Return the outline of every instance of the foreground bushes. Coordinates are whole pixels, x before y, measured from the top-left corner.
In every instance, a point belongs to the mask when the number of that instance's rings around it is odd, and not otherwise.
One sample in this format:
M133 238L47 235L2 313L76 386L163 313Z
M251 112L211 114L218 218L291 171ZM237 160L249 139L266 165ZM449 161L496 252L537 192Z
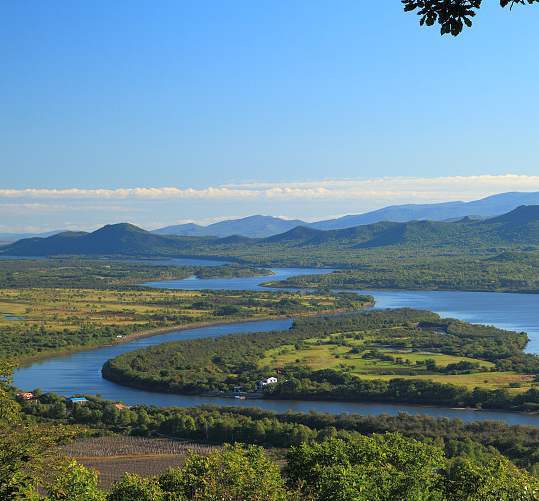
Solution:
M396 433L357 438L353 440L330 439L321 443L305 444L292 448L288 454L288 464L282 472L259 446L229 445L207 456L192 454L182 468L172 469L158 477L148 479L130 473L113 486L108 495L98 490L95 476L82 467L71 464L65 474L65 479L55 482L49 499L80 501L92 500L97 501L163 501L167 500L272 501L298 500L321 501L394 500L508 500L531 501L537 499L539 486L537 481L500 456L484 464L468 458L449 462L441 449L405 438Z
M237 442L261 445L267 447L285 448L302 443L359 434L368 435L375 433L397 432L423 442L434 443L443 448L449 457L467 454L477 459L493 447L519 466L539 473L539 428L523 426L511 426L503 422L485 421L467 423L460 420L403 414L396 416L364 416L357 414L288 413L280 414L255 408L206 406L193 408L161 408L141 406L117 409L112 402L89 396L86 404L82 406L67 406L63 398L51 393L41 395L36 400L22 402L24 413L41 420L85 425L118 433L142 436L164 436L190 441L219 444Z

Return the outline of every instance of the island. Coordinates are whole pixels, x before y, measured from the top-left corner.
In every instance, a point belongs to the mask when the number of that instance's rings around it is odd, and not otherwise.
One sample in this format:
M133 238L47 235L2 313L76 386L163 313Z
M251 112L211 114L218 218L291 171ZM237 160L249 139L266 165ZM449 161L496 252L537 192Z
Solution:
M104 377L117 383L160 392L282 399L302 399L395 402L449 406L502 409L533 412L539 410L539 356L523 352L528 340L526 333L518 333L441 317L434 313L410 309L395 309L296 319L290 329L285 331L228 335L215 339L208 338L168 343L123 354L106 362L102 370Z

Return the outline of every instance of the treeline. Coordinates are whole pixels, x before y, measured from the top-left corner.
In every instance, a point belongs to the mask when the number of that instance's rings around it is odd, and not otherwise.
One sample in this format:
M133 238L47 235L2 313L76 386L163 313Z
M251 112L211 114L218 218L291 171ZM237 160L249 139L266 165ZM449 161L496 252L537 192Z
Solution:
M276 370L259 364L266 351L287 345L300 346L305 339L322 338L336 333L357 332L359 337L375 330L377 344L418 349L493 361L499 371L508 367L528 373L539 374L539 358L535 355L524 355L522 351L527 342L527 334L504 331L493 327L472 325L461 321L441 318L434 313L407 309L368 312L336 316L297 319L289 331L224 336L217 339L203 339L165 344L124 354L106 362L102 370L104 377L119 383L146 389L191 394L232 390L237 386L253 390L257 381ZM454 385L414 379L366 380L341 370L313 370L293 363L279 368L278 383L266 386L264 396L268 398L367 401L384 401L457 406L469 406L530 411L539 409L539 391L533 388L520 394L511 394L502 389L492 390L477 388L473 390Z
M398 432L408 437L442 448L447 457L470 456L480 460L494 448L518 465L539 473L539 429L535 427L513 426L497 421L480 421L468 423L457 419L437 418L420 415L415 416L403 413L396 416L367 416L356 414L289 413L281 414L254 408L204 406L192 408L162 408L139 406L128 408L94 397L89 397L86 404L71 405L57 394L38 394L38 399L22 402L23 410L26 414L45 419L89 426L118 433L142 436L163 436L200 442L218 444L230 442L241 442L261 445L267 447L287 448L305 442L316 442L329 438L346 438L377 433Z
M271 286L306 288L371 289L451 290L517 292L539 293L539 275L538 271L539 253L505 252L499 255L485 251L481 256L468 255L458 252L449 252L439 255L432 251L395 257L390 249L385 249L376 255L364 254L354 261L343 258L336 265L348 268L325 275L307 275L292 277L280 282L271 282Z
M23 325L3 326L0 330L0 358L7 358L16 359L34 356L49 352L58 352L67 351L77 348L83 348L103 345L115 341L119 337L127 336L137 331L136 326L119 326L107 325L103 326L92 324L83 324L76 330L33 324L35 325Z
M225 278L240 278L245 277L268 276L275 274L269 269L246 265L234 264L228 264L230 265L216 266L205 266L197 268L194 273L196 277L202 279Z
M46 259L26 259L0 260L0 288L88 288L92 289L121 288L152 280L184 279L195 273L195 268L151 264L141 261L136 261L109 259L59 258L50 258Z
M64 258L30 259L0 259L0 288L34 288L38 287L51 288L88 288L93 289L116 288L123 288L149 281L178 280L194 275L200 278L228 278L262 276L272 274L271 270L250 265L230 264L215 266L178 266L157 261L153 263L149 260L121 260L117 258L105 259L94 259L70 257Z
M489 389L477 388L470 390L463 386L418 379L365 380L346 373L330 369L315 371L303 368L295 369L286 370L286 380L268 386L265 390L266 398L312 400L359 401L406 403L479 408L534 412L539 410L539 389L531 388L524 392L513 394L504 389Z

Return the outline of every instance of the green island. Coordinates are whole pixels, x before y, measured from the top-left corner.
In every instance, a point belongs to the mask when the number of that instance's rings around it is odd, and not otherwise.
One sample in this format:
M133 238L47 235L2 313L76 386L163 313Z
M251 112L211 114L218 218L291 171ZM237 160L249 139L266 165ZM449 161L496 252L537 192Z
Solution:
M430 312L402 309L296 319L289 331L230 335L214 339L203 339L175 342L126 353L108 361L103 368L103 375L108 379L123 384L151 390L190 394L252 393L257 391L263 398L380 401L534 411L539 410L539 356L523 353L528 340L527 335L440 317ZM260 381L275 377L270 383L260 388Z

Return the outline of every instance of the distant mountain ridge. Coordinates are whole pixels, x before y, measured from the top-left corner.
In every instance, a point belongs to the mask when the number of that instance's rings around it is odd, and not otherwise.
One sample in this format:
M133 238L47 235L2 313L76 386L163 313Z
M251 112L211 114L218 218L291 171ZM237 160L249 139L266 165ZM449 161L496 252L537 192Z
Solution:
M163 235L205 236L224 237L235 235L253 238L265 238L285 232L297 226L303 226L320 230L333 230L342 229L385 221L396 222L405 222L417 220L443 221L456 220L466 217L479 218L487 218L503 214L523 205L539 205L539 192L508 192L487 197L479 200L468 202L459 201L429 204L412 204L391 206L358 215L348 215L334 219L325 220L309 223L299 220L290 220L269 216L256 215L234 220L227 220L205 226L192 223L165 227L152 232Z
M285 253L288 247L324 248L329 251L356 250L392 246L420 246L424 248L451 248L456 246L469 248L493 246L510 246L515 244L527 246L539 246L539 205L533 206L521 206L503 215L479 221L468 218L453 222L434 221L382 222L335 230L319 230L309 227L297 226L283 233L262 239L252 239L237 236L220 238L206 237L182 237L152 233L127 223L107 225L91 233L79 232L66 232L45 238L24 239L2 248L0 252L5 255L33 256L70 255L178 256L199 254L219 256L224 250L225 255L234 255L238 251L248 249L254 253L264 253L266 249Z
M153 233L163 235L170 234L188 236L203 236L226 237L235 235L253 238L261 238L281 233L300 225L306 225L306 222L299 220L289 220L270 216L258 215L254 215L239 219L223 221L211 224L207 226L203 226L192 223L164 227L153 231Z
M42 232L36 233L10 233L8 232L4 233L0 233L0 242L13 242L22 239L26 238L41 237L46 237L61 233L66 230L55 230L53 231Z

